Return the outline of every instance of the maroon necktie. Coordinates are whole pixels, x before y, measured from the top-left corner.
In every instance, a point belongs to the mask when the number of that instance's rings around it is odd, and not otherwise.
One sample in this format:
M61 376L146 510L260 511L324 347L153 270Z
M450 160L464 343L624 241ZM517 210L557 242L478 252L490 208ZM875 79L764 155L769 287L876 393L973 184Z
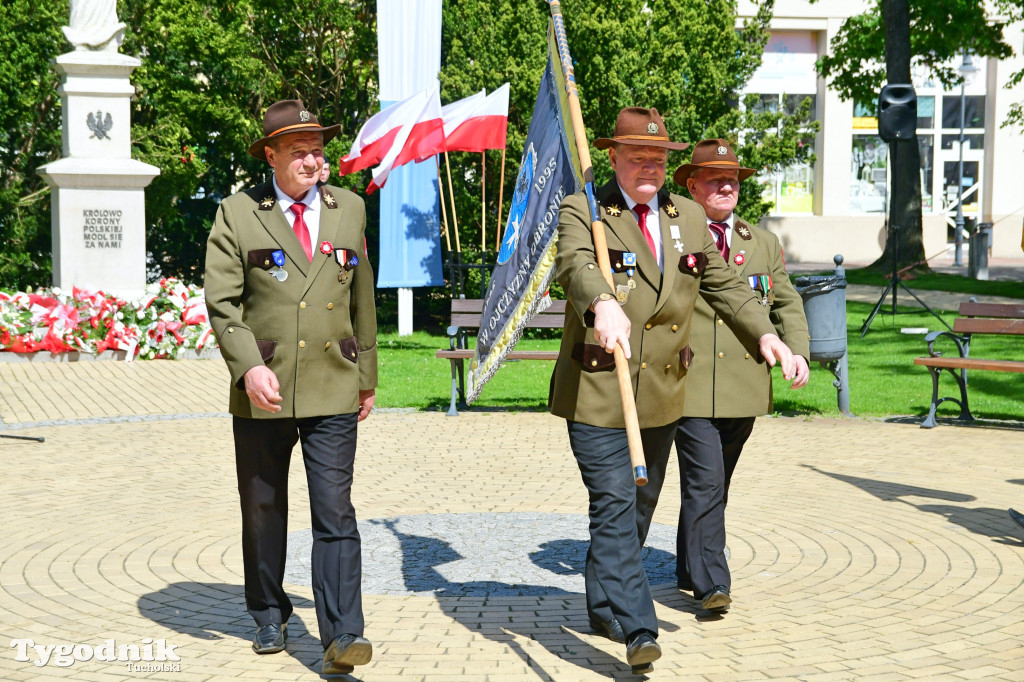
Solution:
M647 227L647 215L650 209L648 205L644 204L638 204L633 207L633 210L637 216L638 224L653 255L657 258L657 253L653 237Z
M292 204L291 209L295 215L293 226L293 230L309 261L311 262L313 253L308 228L304 220L303 215L304 211L308 208L304 203L299 202Z
M725 236L728 225L726 223L713 222L709 223L709 228L713 234L716 244L724 260L728 260L729 254L729 246Z

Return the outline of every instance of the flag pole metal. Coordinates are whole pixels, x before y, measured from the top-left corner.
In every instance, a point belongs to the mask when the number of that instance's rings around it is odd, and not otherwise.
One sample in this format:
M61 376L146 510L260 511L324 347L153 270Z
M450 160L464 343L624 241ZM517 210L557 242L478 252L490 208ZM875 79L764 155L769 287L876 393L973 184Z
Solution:
M605 233L594 194L593 172L585 126L582 117L577 86L567 41L567 37L559 0L548 0L562 69L566 85L567 99L590 211L592 238L599 268L609 286L614 289ZM648 475L641 437L628 362L621 346L617 345L613 350L634 479L638 487L648 483Z
M449 196L452 204L453 224L456 246L456 252L461 254L461 250L455 203L454 198L454 194L451 177L450 163L448 153L446 149L445 154L445 158L447 174L447 178L449 189Z
M505 175L505 170L506 150L503 146L502 150L501 167L501 171L499 187L498 214L496 229L496 252L500 251L501 245L501 240L503 235L502 226L503 190Z

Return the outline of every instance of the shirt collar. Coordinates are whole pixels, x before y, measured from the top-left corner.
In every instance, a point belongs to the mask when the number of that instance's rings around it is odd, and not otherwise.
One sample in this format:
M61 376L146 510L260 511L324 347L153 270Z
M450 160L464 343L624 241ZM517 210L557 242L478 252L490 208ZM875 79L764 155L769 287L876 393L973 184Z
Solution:
M275 173L272 180L274 189L278 202L281 206L283 212L288 213L292 205L298 202L282 191L277 182ZM317 203L314 199L318 193L319 187L313 186L301 201L307 206L307 210L317 210Z
M622 188L616 178L616 183L623 198L627 205L627 207L631 212L638 202L634 201ZM659 207L658 196L656 193L651 201L647 203L651 213L657 214Z

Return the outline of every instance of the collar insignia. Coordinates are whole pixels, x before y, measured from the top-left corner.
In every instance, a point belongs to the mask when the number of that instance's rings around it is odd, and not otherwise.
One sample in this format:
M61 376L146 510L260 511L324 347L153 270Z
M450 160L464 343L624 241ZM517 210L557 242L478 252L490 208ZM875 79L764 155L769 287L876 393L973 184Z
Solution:
M668 216L673 218L678 217L679 213L678 209L670 202L665 202L664 208Z
M750 240L752 236L750 230L746 226L740 225L735 228L735 230L740 237L746 240Z
M622 210L619 206L615 205L610 205L605 207L606 212L611 216L616 217L621 216Z
M259 201L259 210L269 210L273 208L277 200L273 197L268 195L263 198Z
M322 199L324 203L328 208L333 209L338 207L337 201L330 192L325 189L321 187L321 193Z

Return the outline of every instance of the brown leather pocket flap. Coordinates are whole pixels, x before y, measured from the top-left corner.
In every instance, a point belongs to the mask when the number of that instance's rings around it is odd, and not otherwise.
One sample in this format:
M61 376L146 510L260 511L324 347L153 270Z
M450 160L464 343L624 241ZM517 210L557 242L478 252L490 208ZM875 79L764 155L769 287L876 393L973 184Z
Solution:
M613 272L626 272L628 269L635 268L635 265L631 266L626 265L624 255L627 252L620 250L609 249L608 250L609 261L610 267Z
M354 363L357 362L359 349L356 337L353 337L342 338L339 342L339 346L343 357L348 360Z
M697 253L685 254L680 257L678 268L680 272L694 276L700 276L704 271L708 262L706 254L702 252L695 252Z
M614 358L614 354L606 352L602 346L595 344L589 344L580 342L574 345L572 356L575 360L580 363L583 371L590 372L608 371L614 368L615 363Z
M272 340L263 340L257 339L256 343L262 359L265 364L269 365L274 358L277 344L277 342Z
M694 354L690 346L688 345L680 350L679 354L681 363L684 368L688 369L692 361Z
M257 249L248 251L248 260L249 264L262 269L268 270L275 266L272 255L277 249Z

